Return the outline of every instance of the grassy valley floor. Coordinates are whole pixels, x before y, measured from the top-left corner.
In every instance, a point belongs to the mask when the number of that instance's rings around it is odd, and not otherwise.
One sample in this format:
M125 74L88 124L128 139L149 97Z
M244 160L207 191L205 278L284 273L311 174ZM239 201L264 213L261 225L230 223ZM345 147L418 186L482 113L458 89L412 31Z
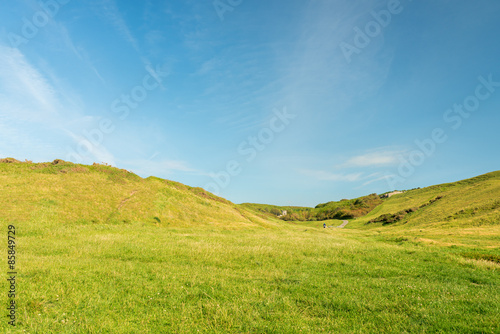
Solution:
M196 228L158 226L151 223L109 224L41 224L35 220L16 225L18 233L18 273L17 281L18 322L15 330L2 321L0 328L5 333L379 333L426 333L430 332L479 333L500 333L498 317L500 313L500 265L494 261L468 258L461 254L478 251L477 246L446 246L402 239L381 232L346 229L323 229L321 222L282 223L269 227L223 229L204 226ZM2 280L2 297L5 301L8 288L6 280ZM341 221L329 221L328 225L340 225ZM7 231L7 222L2 221L2 230Z

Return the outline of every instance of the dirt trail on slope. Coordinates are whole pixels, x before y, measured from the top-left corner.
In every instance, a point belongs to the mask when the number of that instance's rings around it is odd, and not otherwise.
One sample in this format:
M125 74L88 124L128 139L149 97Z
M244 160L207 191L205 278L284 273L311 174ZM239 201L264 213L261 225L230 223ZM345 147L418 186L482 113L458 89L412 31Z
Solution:
M126 198L123 200L122 200L117 209L118 210L120 210L126 203L127 202L139 191L136 190L134 191L130 194L128 198Z
M342 224L336 227L337 228L344 228L348 223L348 221L346 220L341 221L344 222Z

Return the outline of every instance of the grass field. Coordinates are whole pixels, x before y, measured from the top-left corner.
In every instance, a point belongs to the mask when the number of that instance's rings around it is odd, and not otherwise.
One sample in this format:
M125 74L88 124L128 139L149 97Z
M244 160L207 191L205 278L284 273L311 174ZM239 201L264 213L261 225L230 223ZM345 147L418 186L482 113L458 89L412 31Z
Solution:
M482 210L497 198L498 174L456 186L438 186L391 197L367 216L350 222L345 229L323 228L323 222L287 222L264 217L197 189L157 179L144 179L104 166L0 164L1 208L0 222L6 251L8 224L17 228L17 327L9 326L7 316L0 324L0 331L7 333L430 333L500 333L500 238L497 209ZM379 215L427 203L439 194L445 197L412 213L402 221L389 225L366 223ZM472 202L462 193L468 186L483 197ZM4 279L0 286L3 305L7 305L8 282ZM338 226L342 221L326 221L327 225ZM466 210L478 207L476 214ZM4 273L8 272L6 259Z

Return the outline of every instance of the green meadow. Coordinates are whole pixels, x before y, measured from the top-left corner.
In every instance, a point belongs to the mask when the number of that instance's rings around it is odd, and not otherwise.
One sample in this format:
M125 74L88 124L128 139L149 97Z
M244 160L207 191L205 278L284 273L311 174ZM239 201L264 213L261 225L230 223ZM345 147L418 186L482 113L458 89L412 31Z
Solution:
M366 215L351 220L345 228L323 228L323 223L338 227L342 220L308 221L285 221L249 205L237 205L199 189L156 178L143 179L129 172L102 165L86 166L57 161L45 164L19 163L0 163L0 219L6 255L8 226L16 226L16 327L8 324L7 309L9 285L5 278L0 285L0 293L4 307L0 330L6 333L500 333L500 192L500 171L468 180L409 191L384 200ZM4 278L9 270L4 256Z

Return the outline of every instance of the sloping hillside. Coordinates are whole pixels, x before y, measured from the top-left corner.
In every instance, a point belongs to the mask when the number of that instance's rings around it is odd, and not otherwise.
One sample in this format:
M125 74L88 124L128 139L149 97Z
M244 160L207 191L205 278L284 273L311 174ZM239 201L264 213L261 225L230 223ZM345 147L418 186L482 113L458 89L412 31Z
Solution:
M483 248L499 249L500 245L500 170L466 180L407 191L384 200L382 204L365 216L350 222L346 229L362 229L374 231L387 238L395 237L395 240L418 242L435 243L446 246L466 245Z
M104 165L94 164L93 166L79 165L59 160L49 163L38 163L22 162L12 159L3 159L0 165L0 219L9 222L20 222L27 221L45 223L54 223L73 222L81 224L124 224L141 223L162 226L172 225L217 226L228 228L237 228L260 225L270 227L271 223L247 211L224 199L207 192L200 188L194 188L175 182L152 177L145 179L127 171Z
M396 226L405 225L409 227L414 226L434 226L438 225L444 227L463 227L496 225L500 224L500 171L497 171L457 182L437 185L420 189L411 190L401 194L395 195L387 199L370 213L358 220L369 226L391 225ZM376 222L377 218L387 214L402 215L401 219L388 223L383 220Z

